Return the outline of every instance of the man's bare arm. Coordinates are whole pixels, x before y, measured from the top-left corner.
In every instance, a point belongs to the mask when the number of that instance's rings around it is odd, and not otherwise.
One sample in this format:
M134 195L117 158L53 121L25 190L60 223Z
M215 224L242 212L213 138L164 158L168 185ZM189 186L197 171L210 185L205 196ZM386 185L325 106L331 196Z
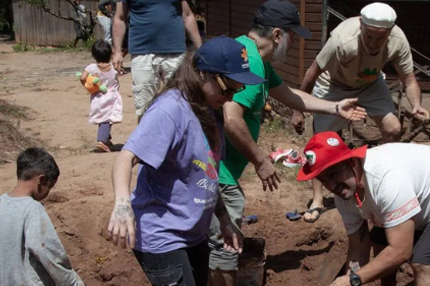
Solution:
M314 61L306 73L303 81L300 87L300 90L304 91L310 94L311 94L313 88L318 77L323 71L319 66L316 60L314 60ZM305 128L305 119L304 115L301 111L295 110L293 110L292 118L291 120L293 125L295 129L298 134L302 134L304 132Z
M412 107L412 113L422 119L429 119L429 112L422 107L421 103L422 99L421 90L417 81L414 73L413 72L406 75L399 73L399 77L405 89L406 95Z
M184 23L185 28L188 33L189 34L195 48L197 49L201 46L202 42L195 17L188 4L187 1L182 1L182 15Z
M395 227L385 229L388 242L388 246L382 251L369 263L363 266L356 272L361 278L363 284L382 278L394 271L402 264L410 259L412 254L415 224L413 220L411 219Z
M243 118L246 107L236 102L232 101L233 102L226 102L223 107L224 115L225 132L229 140L238 151L254 165L258 176L262 181L264 191L268 187L272 191L278 187L279 178L273 165L266 154L261 149L254 140Z
M122 50L122 45L126 31L126 24L129 11L128 4L124 2L116 2L116 11L113 22L112 31L113 45L114 49L113 62L114 67L116 70L120 70L123 61Z

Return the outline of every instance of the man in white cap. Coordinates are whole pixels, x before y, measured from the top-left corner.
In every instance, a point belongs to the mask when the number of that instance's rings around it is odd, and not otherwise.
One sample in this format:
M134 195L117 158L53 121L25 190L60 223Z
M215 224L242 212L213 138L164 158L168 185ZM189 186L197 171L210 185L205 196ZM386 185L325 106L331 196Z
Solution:
M422 286L429 285L430 277L430 192L430 146L409 143L389 143L369 149L365 146L355 149L349 149L336 132L328 131L316 134L309 141L304 150L308 162L298 171L297 180L304 181L314 178L320 180L329 191L336 195L335 202L343 221L349 240L347 267L353 261L358 261L361 267L350 267L348 274L339 277L329 286L359 286L381 278L381 286L396 286L396 270L404 263L411 260L415 280L413 285ZM374 258L369 263L371 243L373 244ZM372 222L373 228L369 231L368 220Z
M342 22L331 32L331 36L307 72L300 89L309 93L313 91L314 96L328 100L336 101L346 98L359 98L357 104L365 108L370 117L374 120L382 134L382 143L399 141L401 136L400 123L395 114L396 110L389 91L381 72L387 62L392 62L404 87L414 115L422 119L429 119L429 113L421 105L421 92L413 71L413 62L409 44L403 31L395 25L396 13L389 5L381 3L373 3L364 7L361 11L361 16L350 18ZM331 130L337 132L347 127L347 121L330 115L320 114L314 114L314 133ZM322 184L313 179L313 187L314 195L312 204L303 219L308 222L316 222L323 208ZM303 114L295 110L293 117L293 123L298 131L303 131Z

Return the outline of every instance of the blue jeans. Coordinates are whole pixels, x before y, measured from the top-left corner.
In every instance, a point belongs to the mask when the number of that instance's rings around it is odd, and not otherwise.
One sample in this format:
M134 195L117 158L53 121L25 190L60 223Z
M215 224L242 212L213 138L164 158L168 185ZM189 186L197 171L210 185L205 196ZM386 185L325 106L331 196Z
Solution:
M139 263L153 286L207 286L208 274L209 250L207 239L196 246L175 250L165 253L153 254L155 253L145 253L134 250L134 253Z

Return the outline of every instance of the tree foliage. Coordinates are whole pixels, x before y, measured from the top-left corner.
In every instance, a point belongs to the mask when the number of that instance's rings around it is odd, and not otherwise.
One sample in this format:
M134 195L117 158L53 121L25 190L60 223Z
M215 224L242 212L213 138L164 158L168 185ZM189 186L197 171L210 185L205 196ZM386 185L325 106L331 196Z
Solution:
M0 31L4 33L11 33L13 30L13 21L12 4L12 0L2 0L4 1L0 1Z

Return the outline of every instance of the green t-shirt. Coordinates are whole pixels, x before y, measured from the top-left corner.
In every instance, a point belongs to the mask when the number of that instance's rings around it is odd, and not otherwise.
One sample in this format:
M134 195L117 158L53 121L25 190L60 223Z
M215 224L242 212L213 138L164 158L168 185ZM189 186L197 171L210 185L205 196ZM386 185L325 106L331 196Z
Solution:
M244 120L247 125L253 140L257 142L259 135L262 117L262 111L268 96L269 89L279 86L282 82L282 80L273 69L269 62L263 62L256 45L253 40L245 36L241 36L235 39L245 46L248 54L248 59L251 71L261 77L265 78L267 82L256 85L247 85L245 90L234 95L232 100L248 108L244 114ZM234 185L241 176L248 162L248 161L229 141L226 136L226 151L225 156L220 165L220 172L219 179L220 183Z

